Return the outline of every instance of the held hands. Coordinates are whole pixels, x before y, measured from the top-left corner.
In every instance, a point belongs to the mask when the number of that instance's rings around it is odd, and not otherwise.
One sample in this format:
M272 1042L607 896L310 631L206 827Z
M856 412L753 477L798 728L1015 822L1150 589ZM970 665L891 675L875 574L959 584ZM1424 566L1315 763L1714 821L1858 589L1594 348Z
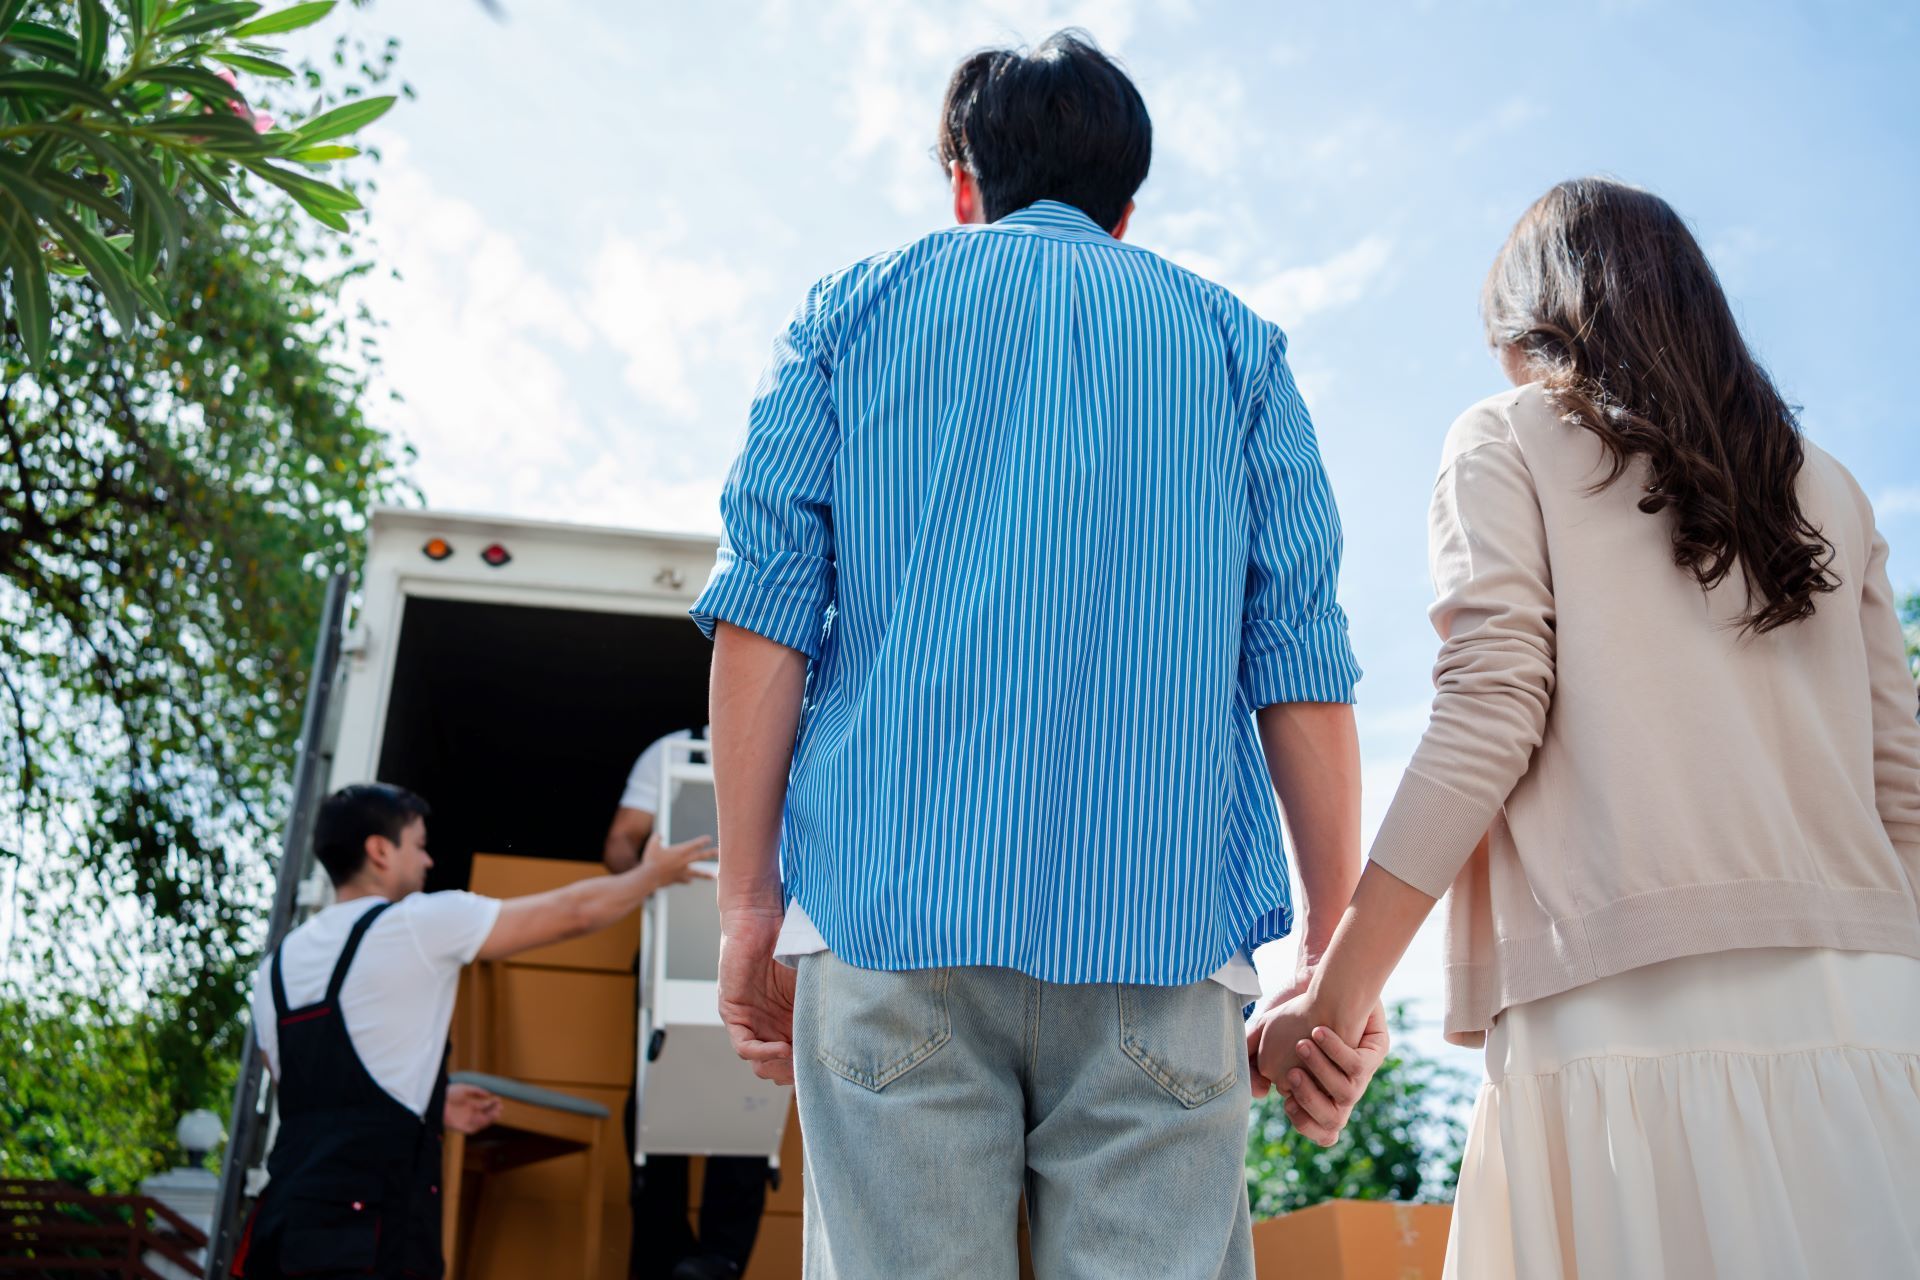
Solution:
M763 905L722 905L722 934L719 968L719 1012L737 1054L751 1065L756 1076L780 1084L793 1083L792 1038L795 972L774 958L775 945L784 919L784 906L776 902Z
M1294 1128L1323 1148L1336 1142L1388 1049L1390 1040L1384 1009L1376 1001L1355 1044L1349 1045L1327 1025L1334 1019L1316 1007L1309 994L1297 986L1264 1001L1248 1024L1248 1045L1254 1095L1264 1096L1269 1086L1277 1087L1285 1099L1284 1110Z
M502 1101L498 1096L473 1084L452 1083L447 1086L443 1108L443 1124L446 1129L469 1135L475 1134L497 1122L502 1110Z

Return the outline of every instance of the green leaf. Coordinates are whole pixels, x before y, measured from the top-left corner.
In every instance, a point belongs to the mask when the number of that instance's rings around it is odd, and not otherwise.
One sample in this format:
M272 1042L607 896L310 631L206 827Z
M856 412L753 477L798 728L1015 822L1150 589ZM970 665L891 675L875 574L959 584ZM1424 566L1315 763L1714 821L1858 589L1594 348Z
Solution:
M137 323L140 311L139 301L130 271L130 261L99 235L63 209L57 195L21 171L16 164L0 160L0 182L4 182L10 193L45 226L77 260L83 263L124 330L131 331Z
M118 113L115 104L95 87L75 75L51 70L25 70L0 75L0 94L10 93L48 97L80 103L108 113Z
M99 0L79 0L79 24L80 74L90 80L97 78L104 64L110 27L109 19Z
M173 139L192 143L204 151L241 156L263 156L275 150L271 135L259 135L251 123L227 112L217 111L199 115L179 115L146 122L140 126L142 132L158 136L169 145L178 145Z
M47 283L45 262L39 247L37 229L24 207L9 201L10 207L3 207L8 250L6 257L10 273L9 295L17 329L30 361L36 366L43 365L51 342L52 307Z
M319 0L319 2L300 4L256 20L234 30L231 34L233 38L242 39L263 35L284 33L310 25L322 19L334 8L335 0Z
M81 60L78 43L71 34L43 24L32 22L17 22L5 31L4 41L8 45L14 46L46 59L59 62L76 69L80 66Z
M290 145L304 147L353 132L380 118L391 108L396 100L392 95L347 103L302 123L290 131L293 141Z
M224 29L244 21L260 11L262 5L255 3L224 3L180 8L160 26L161 33L171 39L181 39ZM238 36L238 30L227 33L231 36Z
M255 162L245 165L249 170L286 191L308 214L325 225L342 232L350 230L344 214L361 208L360 202L351 194L315 180L263 162Z
M237 70L273 79L288 79L296 75L291 68L268 59L245 54L223 52L213 54L215 59Z
M166 227L153 202L142 195L136 195L132 213L133 233L132 256L136 277L151 278L157 268L161 254L168 242Z
M215 107L224 107L227 103L237 101L245 104L245 96L241 91L213 73L202 68L183 64L171 64L142 70L131 79L135 82L149 82L186 90Z
M220 206L244 221L251 221L250 215L232 197L219 177L214 174L203 161L189 154L175 153L170 156L171 162L178 165L182 171L198 185Z
M122 147L118 142L63 122L52 122L45 128L88 149L104 166L117 172L133 185L136 195L135 224L137 233L140 208L145 207L156 222L161 248L171 256L177 253L184 229L177 202L173 194L173 181L165 177L147 158L131 148Z
M303 164L319 164L352 158L362 154L358 148L338 145L322 145L284 154L286 159Z
M27 0L0 0L0 31L4 31L13 25L21 12L26 8Z
M38 180L52 192L115 222L126 223L128 216L126 210L95 185L67 174L56 172L47 172L36 175Z

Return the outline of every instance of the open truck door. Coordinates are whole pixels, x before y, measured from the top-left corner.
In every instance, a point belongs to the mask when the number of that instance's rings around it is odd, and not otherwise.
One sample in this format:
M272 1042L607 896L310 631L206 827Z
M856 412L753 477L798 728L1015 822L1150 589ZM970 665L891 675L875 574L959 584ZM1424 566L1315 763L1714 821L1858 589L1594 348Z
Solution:
M409 788L432 804L430 890L469 888L476 854L599 868L606 833L634 761L649 742L704 719L711 648L685 615L715 562L717 538L413 510L379 509L370 516L367 554L349 623L347 581L332 583L310 688L267 941L270 946L329 897L310 860L312 822L323 795L350 783L378 780ZM788 1111L787 1090L767 1094L731 1052L713 1006L717 914L708 882L704 899L663 895L661 924L646 916L639 943L662 978L642 1018L667 1034L653 1063L626 1023L615 1036L509 1034L496 1063L458 1061L463 1012L455 1011L456 1070L480 1070L595 1099L616 1112L646 1065L639 1089L648 1135L637 1152L777 1155ZM564 1176L551 1166L488 1176L472 1207L477 1233L461 1267L468 1280L505 1280L558 1272L550 1198ZM273 1091L250 1033L244 1049L210 1258L213 1276L228 1275L272 1139ZM789 1145L789 1184L769 1203L767 1242L749 1276L798 1274L799 1206L797 1148ZM676 809L659 814L664 830L712 829L710 771L683 754ZM625 1274L625 1171L615 1159L620 1186L607 1186L603 1278ZM644 1004L640 985L623 961L596 983L621 986L619 1008L634 1013ZM691 1068L689 1092L673 1085L682 1066Z

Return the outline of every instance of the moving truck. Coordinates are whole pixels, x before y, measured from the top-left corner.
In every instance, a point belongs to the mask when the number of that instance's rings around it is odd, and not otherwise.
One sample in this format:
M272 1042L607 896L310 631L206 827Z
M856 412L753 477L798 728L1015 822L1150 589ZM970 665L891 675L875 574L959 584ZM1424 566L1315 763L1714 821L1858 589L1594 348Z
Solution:
M657 737L704 723L710 647L685 615L715 561L715 538L406 509L378 509L371 516L367 558L356 601L342 578L331 583L315 659L268 937L270 947L294 924L329 900L325 875L311 857L310 834L318 801L338 786L375 779L415 790L432 803L429 891L470 886L477 856L528 888L596 872L607 827L637 754ZM273 1123L272 1089L248 1034L207 1274L223 1276L263 1174ZM624 1056L592 1066L604 1101L614 1102L632 1085L636 1045L613 1038ZM625 1195L608 1190L608 1275L626 1254ZM770 1199L769 1215L796 1214L790 1230L769 1218L766 1245L798 1232L798 1176ZM624 992L623 1027L636 1025L633 967L616 961L602 978ZM770 1154L793 1142L783 1094L767 1140ZM712 1056L712 1034L689 1029L681 1042ZM681 751L675 768L697 784L701 760ZM620 1170L627 1159L616 1104L610 1122ZM787 1270L756 1255L750 1276L773 1277ZM495 1238L488 1253L525 1254L528 1249ZM661 1080L689 1077L685 1062L668 1072L664 1059L656 1070ZM711 1074L751 1073L729 1055ZM657 1033L662 1020L640 1010L639 1025ZM748 1100L766 1114L771 1105L762 1093ZM689 927L705 929L708 904ZM462 1267L477 1280L487 1271Z

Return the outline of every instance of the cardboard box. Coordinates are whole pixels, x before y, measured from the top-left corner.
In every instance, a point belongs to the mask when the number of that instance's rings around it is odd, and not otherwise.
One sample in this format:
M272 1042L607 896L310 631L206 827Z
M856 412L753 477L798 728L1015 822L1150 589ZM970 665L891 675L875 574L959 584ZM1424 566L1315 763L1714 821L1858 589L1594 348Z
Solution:
M1285 1280L1310 1276L1322 1280L1441 1280L1452 1206L1381 1201L1336 1200L1253 1225L1256 1274L1266 1280Z

